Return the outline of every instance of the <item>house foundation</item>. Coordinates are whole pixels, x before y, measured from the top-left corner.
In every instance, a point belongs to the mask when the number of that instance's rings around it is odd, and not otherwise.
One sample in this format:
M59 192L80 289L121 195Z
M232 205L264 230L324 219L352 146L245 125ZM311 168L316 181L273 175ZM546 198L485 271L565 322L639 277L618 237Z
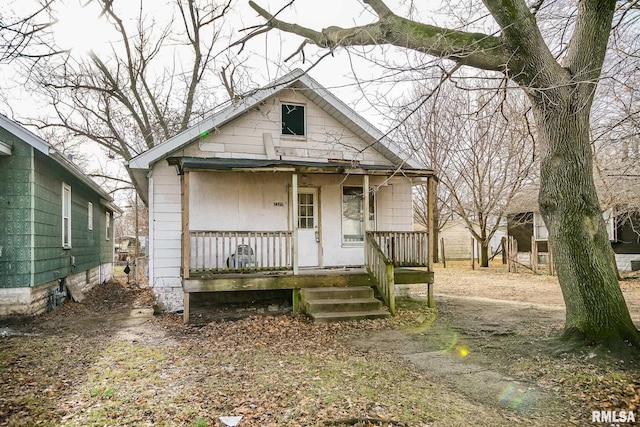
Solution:
M6 288L0 288L0 316L18 316L22 315L33 316L42 314L53 309L62 303L68 296L65 288L65 284L73 285L82 292L87 292L95 286L112 278L112 264L104 264L85 271L79 272L62 279L56 280L34 287Z

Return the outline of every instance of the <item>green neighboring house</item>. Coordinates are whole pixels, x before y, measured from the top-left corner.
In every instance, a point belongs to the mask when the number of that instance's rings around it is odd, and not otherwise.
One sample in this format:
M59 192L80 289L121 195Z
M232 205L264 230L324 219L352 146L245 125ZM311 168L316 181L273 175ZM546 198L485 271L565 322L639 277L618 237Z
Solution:
M122 212L114 204L112 198L74 164L45 141L5 116L0 115L0 315L27 314L35 315L52 309L66 297L70 288L78 295L111 277L114 246L113 231L113 214Z

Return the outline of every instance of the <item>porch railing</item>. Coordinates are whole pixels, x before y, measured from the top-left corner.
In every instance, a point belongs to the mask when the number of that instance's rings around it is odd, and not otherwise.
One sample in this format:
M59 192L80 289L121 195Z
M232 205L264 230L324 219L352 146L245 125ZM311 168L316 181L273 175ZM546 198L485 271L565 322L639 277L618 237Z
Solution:
M373 232L367 232L365 239L365 265L368 273L373 280L375 285L392 315L395 315L395 298L394 265L392 261L386 256L376 240Z
M292 231L215 231L191 230L190 235L190 272L196 273L203 272L231 272L289 270L292 269Z
M411 267L423 266L428 266L428 232L417 231L409 232L376 231L369 233L379 246L385 256L393 262L394 266Z

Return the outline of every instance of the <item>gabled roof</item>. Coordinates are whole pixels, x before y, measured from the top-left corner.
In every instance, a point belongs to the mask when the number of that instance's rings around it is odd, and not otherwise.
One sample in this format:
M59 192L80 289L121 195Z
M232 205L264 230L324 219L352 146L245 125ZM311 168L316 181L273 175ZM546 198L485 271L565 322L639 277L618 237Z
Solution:
M146 196L146 173L141 172L150 169L153 164L170 156L177 151L198 139L203 134L221 127L237 118L281 91L291 88L301 91L309 100L313 102L364 141L379 152L397 166L405 165L414 168L418 168L417 164L407 159L402 157L400 148L365 119L300 69L296 69L269 85L249 94L233 104L171 138L159 144L145 152L131 159L127 164L137 182L138 189Z
M121 211L118 207L114 205L112 197L108 194L89 177L81 171L79 167L70 161L47 142L41 138L0 113L0 126L10 133L46 156L50 158L62 168L70 173L93 190L103 199L103 204L111 210L120 213ZM5 142L0 141L2 145L7 147L10 145Z

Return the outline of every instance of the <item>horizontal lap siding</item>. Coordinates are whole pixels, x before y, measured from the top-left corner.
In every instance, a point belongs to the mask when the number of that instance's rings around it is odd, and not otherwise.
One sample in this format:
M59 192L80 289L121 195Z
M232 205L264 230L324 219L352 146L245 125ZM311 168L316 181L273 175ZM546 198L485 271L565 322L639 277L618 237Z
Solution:
M291 182L291 175L283 173L240 173L190 172L191 193L190 198L190 230L236 231L241 230L264 231L284 231L288 229L288 212L289 208L288 197L288 186Z
M315 104L298 92L284 91L277 97L271 98L258 108L253 110L215 131L210 132L200 140L185 149L182 155L195 157L266 158L266 154L262 134L267 133L271 135L276 154L284 160L296 160L325 161L330 158L363 161L370 164L390 164L388 160ZM307 133L305 139L281 135L281 102L285 102L304 104L306 109Z
M447 258L453 259L457 258L462 259L469 259L471 256L471 242L472 236L465 223L461 220L453 219L444 226L442 230L439 231L438 237L444 240L445 250L445 254Z
M151 227L152 247L150 255L153 263L151 274L151 280L154 287L173 286L180 282L182 220L181 215L181 187L180 178L177 174L175 168L169 166L164 162L160 162L153 168L152 181L152 205L153 215Z
M377 206L377 229L383 231L413 231L413 206L412 189L411 180L404 178L393 178L388 181L386 185L379 188Z

